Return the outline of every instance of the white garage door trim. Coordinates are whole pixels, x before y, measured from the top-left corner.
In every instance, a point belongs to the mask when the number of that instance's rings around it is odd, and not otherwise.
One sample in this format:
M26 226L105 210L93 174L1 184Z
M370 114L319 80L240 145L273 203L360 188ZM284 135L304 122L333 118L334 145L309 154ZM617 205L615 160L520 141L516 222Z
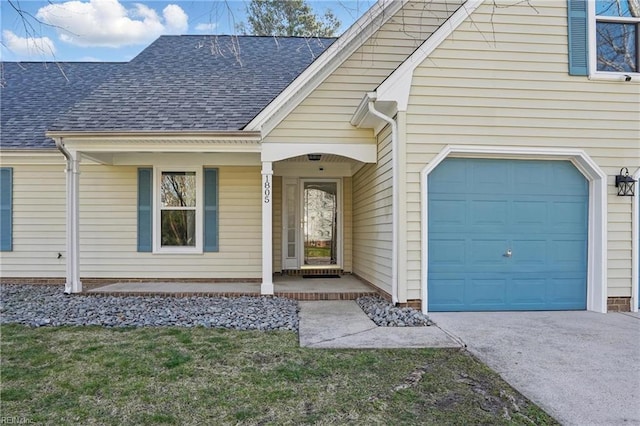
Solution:
M584 151L580 150L545 148L532 148L485 146L446 146L434 159L421 170L422 251L421 261L422 269L422 312L428 313L428 176L446 157L457 157L503 159L554 160L570 160L589 182L589 203L587 289L587 310L597 312L606 313L607 307L607 237L606 233L607 213L607 182L606 175Z
M632 292L631 309L634 313L639 311L639 303L640 291L639 287L640 273L640 193L640 185L636 182L636 193L633 198L632 231ZM633 177L636 181L640 180L640 167L633 175Z

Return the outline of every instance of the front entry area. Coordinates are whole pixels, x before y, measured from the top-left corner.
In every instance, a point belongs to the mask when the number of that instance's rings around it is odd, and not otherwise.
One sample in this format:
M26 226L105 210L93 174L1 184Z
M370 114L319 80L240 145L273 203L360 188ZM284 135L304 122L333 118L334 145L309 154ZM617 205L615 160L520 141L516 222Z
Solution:
M282 250L283 270L312 269L319 269L326 268L341 269L342 234L341 179L321 179L283 178L282 215Z
M438 165L428 177L428 311L573 310L586 309L587 291L588 182L570 161L545 161L448 158Z

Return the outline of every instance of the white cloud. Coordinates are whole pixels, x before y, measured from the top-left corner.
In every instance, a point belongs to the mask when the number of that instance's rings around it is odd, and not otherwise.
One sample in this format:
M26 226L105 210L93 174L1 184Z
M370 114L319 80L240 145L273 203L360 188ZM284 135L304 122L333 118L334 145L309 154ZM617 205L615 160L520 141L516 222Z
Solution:
M51 59L55 57L56 50L54 42L49 37L21 37L9 30L4 30L2 33L2 42L5 47L14 54L21 58L30 59Z
M188 27L188 16L180 6L171 4L164 8L162 17L153 9L141 3L136 3L134 8L128 10L117 0L91 0L87 2L74 0L61 3L53 3L39 9L36 15L38 19L57 28L60 40L72 44L85 47L110 47L115 48L128 45L145 44L163 34L173 34L185 32Z
M217 24L215 23L198 23L195 28L198 31L206 32L215 30L217 28Z
M188 17L182 8L174 4L170 4L163 9L163 15L165 19L166 24L167 32L174 34L180 34L185 33L188 29Z

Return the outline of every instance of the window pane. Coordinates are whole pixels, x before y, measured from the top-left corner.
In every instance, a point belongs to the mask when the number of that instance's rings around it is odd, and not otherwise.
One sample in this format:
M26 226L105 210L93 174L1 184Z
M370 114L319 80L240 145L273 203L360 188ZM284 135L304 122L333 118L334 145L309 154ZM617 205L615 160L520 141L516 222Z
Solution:
M597 67L598 71L628 72L637 72L638 55L637 42L637 25L633 24L625 24L602 22L597 22Z
M596 0L596 14L602 16L634 17L640 17L640 1L636 0Z
M196 207L196 172L162 172L161 189L161 199L162 207Z
M179 246L194 247L196 244L195 230L196 226L196 212L193 210L163 210L161 213L161 246Z

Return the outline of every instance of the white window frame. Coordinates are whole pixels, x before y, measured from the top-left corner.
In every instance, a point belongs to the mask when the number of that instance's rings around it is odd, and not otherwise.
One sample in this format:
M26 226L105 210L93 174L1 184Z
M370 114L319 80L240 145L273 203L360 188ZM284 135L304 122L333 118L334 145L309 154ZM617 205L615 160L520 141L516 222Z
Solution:
M634 23L638 22L638 18L632 17L601 17L599 20L596 14L596 0L588 0L589 58L589 79L604 80L629 81L640 82L640 72L623 72L597 71L597 43L596 26L597 20L604 21L622 23ZM640 56L640 43L638 44L636 54Z
M162 166L164 167L154 167L153 204L154 202L153 217L153 253L164 254L186 254L203 253L203 205L204 201L203 182L203 169L200 167ZM195 209L196 217L196 226L195 230L196 242L195 246L191 247L168 246L164 247L161 244L161 200L160 193L162 174L164 172L195 172L196 188L196 205Z

